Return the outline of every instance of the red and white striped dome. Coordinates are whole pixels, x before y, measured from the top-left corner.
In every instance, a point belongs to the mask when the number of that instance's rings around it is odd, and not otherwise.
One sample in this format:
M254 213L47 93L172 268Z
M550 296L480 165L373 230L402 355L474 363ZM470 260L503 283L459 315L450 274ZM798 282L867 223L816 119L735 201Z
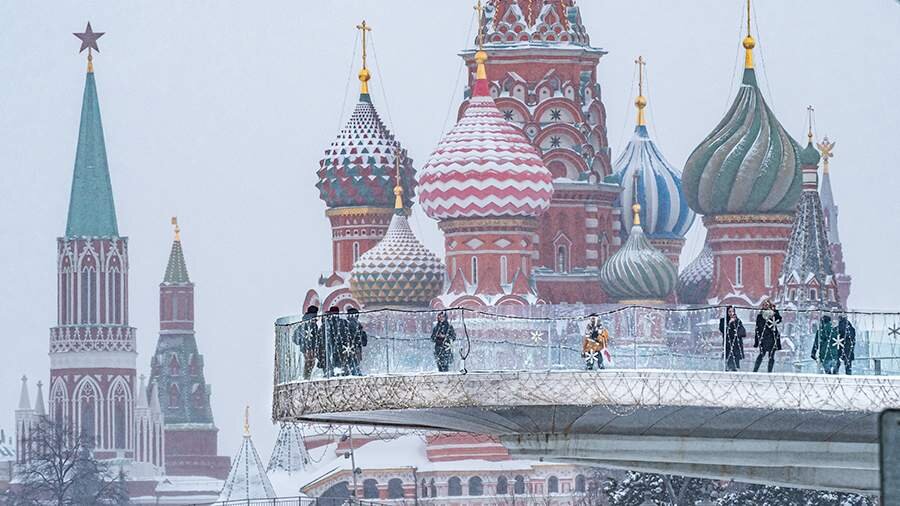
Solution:
M549 208L552 191L552 175L544 165L538 152L518 129L505 120L488 93L485 83L476 83L475 92L460 120L442 139L419 175L419 200L426 214L436 220L460 218L502 217L516 216L537 217Z

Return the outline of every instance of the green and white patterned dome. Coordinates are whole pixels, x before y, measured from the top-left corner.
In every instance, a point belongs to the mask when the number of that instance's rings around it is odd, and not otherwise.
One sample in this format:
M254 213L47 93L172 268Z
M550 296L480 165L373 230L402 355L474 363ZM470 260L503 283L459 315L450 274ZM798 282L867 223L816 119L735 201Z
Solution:
M640 205L633 205L635 219L626 243L603 264L600 273L602 287L609 297L617 302L639 301L661 302L668 298L675 286L677 279L677 270L673 262L651 244L645 235L639 219Z
M745 68L742 83L732 106L718 125L694 151L687 160L683 173L682 184L688 204L697 213L705 215L793 213L801 194L800 146L789 136L766 103L758 86L753 68Z

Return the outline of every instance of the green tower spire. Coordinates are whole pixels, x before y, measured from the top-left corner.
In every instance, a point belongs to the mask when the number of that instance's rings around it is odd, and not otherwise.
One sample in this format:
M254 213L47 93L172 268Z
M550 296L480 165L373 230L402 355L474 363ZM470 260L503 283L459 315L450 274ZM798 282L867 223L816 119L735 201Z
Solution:
M163 282L165 284L187 284L191 282L187 270L180 238L180 228L178 224L177 217L172 217L171 221L174 229L175 234Z
M117 237L118 233L116 216L98 100L94 73L90 62L85 83L78 140L65 237Z

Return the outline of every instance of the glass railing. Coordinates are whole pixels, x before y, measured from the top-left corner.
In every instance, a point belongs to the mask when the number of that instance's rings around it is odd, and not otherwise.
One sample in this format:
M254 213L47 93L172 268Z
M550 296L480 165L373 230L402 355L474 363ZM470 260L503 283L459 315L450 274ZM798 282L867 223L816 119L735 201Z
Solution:
M304 320L300 315L281 318L275 324L275 384L353 375L436 373L445 372L575 370L610 368L724 371L735 366L742 372L753 371L760 351L754 346L758 308L735 308L746 334L735 350L727 354L719 319L725 315L722 307L574 306L547 305L511 308L492 308L482 311L466 309L407 311L389 309L348 314L321 315ZM815 333L823 316L830 316L836 328L842 315L854 327L852 334L845 326L829 338L839 337L836 358L840 374L845 374L848 362L852 367L852 374L900 374L900 312L878 312L781 309L782 322L777 325L780 349L774 352L774 372L818 373L826 366L821 357L812 358ZM769 354L760 359L760 371L768 370ZM727 360L742 353L739 364ZM604 329L608 340L599 337Z

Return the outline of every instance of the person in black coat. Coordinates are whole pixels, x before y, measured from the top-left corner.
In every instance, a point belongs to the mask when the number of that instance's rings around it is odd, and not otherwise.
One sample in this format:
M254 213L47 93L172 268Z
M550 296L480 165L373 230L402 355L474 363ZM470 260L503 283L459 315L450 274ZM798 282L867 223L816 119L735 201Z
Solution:
M447 372L452 361L452 344L455 340L455 330L448 320L445 312L442 311L437 314L437 319L431 334L431 339L434 344L434 354L439 372Z
M759 354L755 362L754 372L758 371L765 355L768 355L768 372L772 372L774 367L775 360L774 356L775 352L782 349L781 344L779 328L777 327L782 323L782 318L774 303L770 300L766 300L763 304L761 310L757 316L756 321L754 347L759 349Z
M299 347L304 357L303 370L303 379L309 380L317 362L317 355L319 336L318 311L318 307L314 305L310 305L303 316L301 321L294 331L292 338L294 344Z
M332 305L327 312L319 331L319 340L317 354L319 367L323 369L326 377L330 377L334 375L347 375L345 357L352 348L349 337L349 331L347 321L340 317L340 311L338 307Z
M362 359L362 348L366 346L368 339L367 334L359 320L359 311L355 308L349 308L347 311L348 316L347 320L349 340L354 352L347 357L346 364L349 369L349 374L357 376L361 375L360 366Z
M723 337L725 359L726 359L726 371L736 371L740 369L740 360L744 358L743 341L746 336L746 331L741 320L739 319L733 306L726 306L726 316L720 319L719 329Z
M855 358L855 351L856 339L855 328L844 313L839 317L837 326L838 336L844 344L840 354L841 361L843 361L846 375L852 375L852 363Z

